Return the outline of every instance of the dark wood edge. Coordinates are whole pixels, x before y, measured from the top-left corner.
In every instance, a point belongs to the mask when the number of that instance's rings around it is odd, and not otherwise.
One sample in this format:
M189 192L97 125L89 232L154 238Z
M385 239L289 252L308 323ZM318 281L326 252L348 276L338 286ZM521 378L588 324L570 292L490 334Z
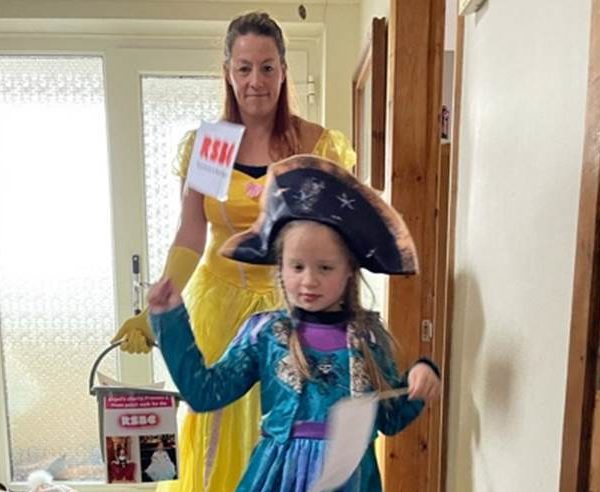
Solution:
M433 28L429 31L429 45L437 49L430 49L428 66L429 78L438 89L432 92L429 102L428 113L434 116L427 128L429 146L427 158L432 168L426 172L434 174L433 179L427 178L431 185L427 191L427 202L436 208L425 213L434 213L434 221L424 221L430 226L424 230L423 252L427 255L432 255L432 275L427 275L423 272L423 290L434 295L424 303L422 315L424 319L430 318L433 322L433 337L430 342L421 342L422 353L430 352L432 358L438 363L442 363L444 348L447 343L445 312L446 282L448 271L447 267L448 229L448 220L450 156L448 145L443 145L440 128L442 103L445 29L446 21L446 1L433 0L430 5ZM441 453L445 431L443 424L443 394L441 399L429 405L428 444L430 454L427 464L427 492L438 492L443 485L441 471L445 457ZM427 245L428 241L433 241L432 247ZM446 371L442 377L448 376Z
M371 76L371 140L370 185L377 190L383 191L385 186L385 153L387 68L387 18L372 18L371 35L369 41L362 54L358 65L353 76L352 87L353 121L353 144L358 156L362 154L360 134L363 118L364 88L369 75ZM356 172L360 176L364 164L358 160Z
M447 481L448 427L449 400L451 387L450 366L452 331L452 323L454 311L454 274L455 252L456 212L459 147L462 96L464 51L464 16L457 16L456 39L454 62L453 105L451 147L451 158L449 174L448 217L448 240L446 289L445 312L445 337L447 341L443 351L443 358L441 362L443 378L442 395L442 429L441 450L442 464L440 474L440 491L445 490Z
M591 29L585 130L575 265L565 410L564 416L560 484L560 492L586 491L589 487L592 424L594 408L596 363L599 339L600 313L600 226L600 131L600 0L592 0Z
M436 241L435 259L436 263L435 276L435 304L433 322L435 334L432 341L432 359L438 363L442 376L442 392L438 401L431 405L432 410L431 415L431 430L430 443L431 455L429 475L431 487L427 490L438 492L443 489L445 481L442 475L445 464L445 453L444 455L446 433L444 428L447 391L447 386L443 381L448 379L445 356L446 348L449 344L449 325L447 321L446 314L448 267L448 249L449 243L452 239L449 232L450 174L451 143L447 141L441 144L440 163L438 174Z
M371 161L371 187L383 191L385 187L385 150L386 120L387 60L387 18L374 18L372 22L372 48L371 52L372 64L372 89L371 93L372 101L372 121L371 128L372 132Z

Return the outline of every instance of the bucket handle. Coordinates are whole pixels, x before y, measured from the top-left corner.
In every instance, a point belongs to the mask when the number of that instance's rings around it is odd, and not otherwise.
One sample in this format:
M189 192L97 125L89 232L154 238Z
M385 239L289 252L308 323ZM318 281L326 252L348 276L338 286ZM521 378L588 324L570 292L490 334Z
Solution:
M107 354L114 349L122 344L124 342L121 340L111 344L99 354L99 355L92 366L89 377L89 391L90 395L94 395L93 389L94 381L97 369L100 363ZM151 347L159 347L154 341Z

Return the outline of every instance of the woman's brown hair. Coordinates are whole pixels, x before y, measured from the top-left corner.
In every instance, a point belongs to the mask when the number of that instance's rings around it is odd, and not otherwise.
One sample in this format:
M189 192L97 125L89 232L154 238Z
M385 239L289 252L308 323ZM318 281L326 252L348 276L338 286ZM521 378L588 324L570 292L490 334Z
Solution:
M224 44L224 71L229 67L233 46L238 37L248 34L268 37L274 40L277 49L282 67L287 68L285 42L282 30L274 19L264 12L251 12L233 19L228 27ZM293 98L287 74L283 81L276 109L270 152L273 160L279 160L301 152L298 134L299 120L293 113L291 102ZM225 76L225 95L223 119L235 123L242 123L240 110L232 87Z

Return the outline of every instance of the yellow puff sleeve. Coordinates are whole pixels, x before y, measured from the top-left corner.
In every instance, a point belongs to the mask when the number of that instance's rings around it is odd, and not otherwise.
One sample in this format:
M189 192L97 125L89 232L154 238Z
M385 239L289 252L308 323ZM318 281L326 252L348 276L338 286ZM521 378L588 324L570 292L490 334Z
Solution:
M335 130L325 129L321 135L314 148L312 153L331 160L338 163L347 170L351 170L356 164L357 156L350 142L342 132Z
M194 144L196 131L194 130L189 130L178 144L177 153L175 158L174 173L183 178L186 178L190 159Z

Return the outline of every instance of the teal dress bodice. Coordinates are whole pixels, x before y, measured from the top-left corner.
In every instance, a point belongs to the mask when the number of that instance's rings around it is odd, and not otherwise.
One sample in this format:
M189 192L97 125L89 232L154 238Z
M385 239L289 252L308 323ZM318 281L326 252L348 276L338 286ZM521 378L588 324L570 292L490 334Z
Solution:
M340 399L350 396L349 352L347 348L333 351L321 351L310 348L304 349L312 374L312 379L306 381L300 398L295 421L326 422L329 409Z

